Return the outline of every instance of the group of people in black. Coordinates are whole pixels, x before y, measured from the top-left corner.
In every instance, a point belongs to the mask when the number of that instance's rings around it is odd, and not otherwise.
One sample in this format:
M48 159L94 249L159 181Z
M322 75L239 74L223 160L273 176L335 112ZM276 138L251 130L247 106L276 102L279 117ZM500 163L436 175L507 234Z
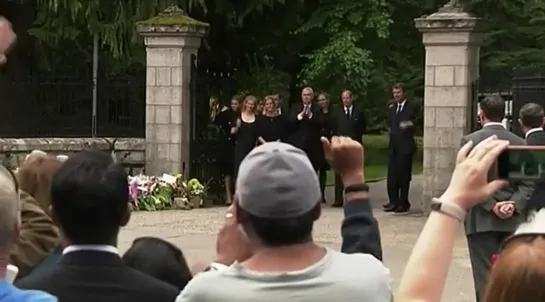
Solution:
M236 177L239 165L244 158L255 146L272 141L280 141L288 143L303 150L307 155L318 174L323 197L327 180L328 164L324 156L320 137L347 136L360 143L366 128L366 120L363 108L354 103L352 92L348 90L342 91L340 106L332 109L330 96L325 91L316 95L311 87L302 89L300 102L294 103L289 107L281 101L279 95L265 96L262 101L251 95L243 99L237 96L232 98L229 106L221 106L216 98L211 99L211 121L221 129L223 140L221 158L218 158L225 179L226 195L226 203L231 204L233 196L233 181ZM412 159L416 150L413 122L416 112L412 103L408 102L402 84L395 84L392 91L396 106L390 106L389 126L390 130L390 142L388 160L388 193L390 202L383 207L386 212L407 212L411 206L408 200L409 183L411 179ZM335 199L331 206L340 207L343 203L343 189L342 182L337 175L335 181Z
M236 96L232 98L229 107L225 106L221 108L217 102L213 100L211 119L221 130L225 146L220 159L223 175L225 175L226 199L228 204L232 202L232 183L237 174L239 165L246 155L257 145L273 141L280 141L288 143L301 149L306 153L318 174L322 190L322 196L325 189L329 167L324 155L320 140L322 136L330 138L334 135L348 136L361 143L363 134L366 128L364 111L352 103L352 93L347 90L342 93L342 112L332 109L329 95L323 92L318 94L316 101L314 91L309 86L302 90L300 102L289 107L281 101L279 95L271 95L264 98L262 104L255 96L248 96L243 99ZM340 193L332 206L342 206L342 186L338 185Z

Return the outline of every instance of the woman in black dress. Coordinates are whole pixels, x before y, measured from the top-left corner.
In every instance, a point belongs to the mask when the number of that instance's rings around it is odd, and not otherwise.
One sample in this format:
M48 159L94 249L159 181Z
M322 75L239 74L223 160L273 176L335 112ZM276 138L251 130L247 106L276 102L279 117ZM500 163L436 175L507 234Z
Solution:
M321 136L326 137L329 139L333 136L335 123L334 116L331 110L330 105L330 100L328 94L323 92L318 95L318 104L320 108L318 112L317 117L320 122L321 128ZM320 157L321 161L319 168L319 179L322 196L322 202L326 203L325 197L324 193L327 180L327 173L330 169L329 164L325 158L324 154L322 149L320 149L322 153Z
M285 121L282 116L278 114L278 109L277 111L276 105L272 96L268 96L265 98L263 114L258 118L259 126L259 133L258 142L261 144L268 142L277 141L283 141L285 133Z
M230 106L222 108L220 113L216 117L214 121L220 128L222 144L223 145L222 150L218 159L221 172L224 178L224 183L226 191L226 202L229 206L232 203L234 183L234 158L235 136L231 134L231 130L235 125L236 120L239 115L239 109L241 101L241 97L235 96L231 99Z
M234 126L231 130L231 134L236 136L234 152L234 158L235 176L238 175L238 170L242 161L245 157L256 145L258 136L257 117L256 112L257 99L253 96L247 96L243 102L242 109L235 122Z

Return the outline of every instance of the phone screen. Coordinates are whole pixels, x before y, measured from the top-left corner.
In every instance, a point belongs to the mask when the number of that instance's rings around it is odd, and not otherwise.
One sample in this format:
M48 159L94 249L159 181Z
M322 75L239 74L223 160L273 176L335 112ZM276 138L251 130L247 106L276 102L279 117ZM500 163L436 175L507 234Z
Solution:
M498 159L498 175L500 179L521 180L545 180L545 147L541 146L510 146L507 150L502 153Z

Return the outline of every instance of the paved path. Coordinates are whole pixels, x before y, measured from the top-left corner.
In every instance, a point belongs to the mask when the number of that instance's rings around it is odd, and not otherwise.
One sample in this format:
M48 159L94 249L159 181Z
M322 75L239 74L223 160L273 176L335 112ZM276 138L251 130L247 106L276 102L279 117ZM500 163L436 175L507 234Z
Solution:
M130 224L121 232L120 247L122 251L126 250L133 239L142 236L156 236L164 238L181 247L189 261L208 260L212 259L214 251L216 233L220 226L224 216L225 208L202 209L190 211L144 212L134 213ZM385 264L390 268L396 287L406 262L419 233L425 222L425 218L420 215L397 215L384 213L380 209L380 205L386 202L385 182L380 182L371 185L371 198L375 211L375 215L379 221L380 225ZM456 242L453 262L450 269L448 282L445 289L443 301L448 302L474 302L472 278L465 239L461 232ZM315 238L318 242L339 249L340 237L340 223L342 219L342 210L326 207L315 229ZM416 201L421 198L422 192L421 188L422 178L417 176L413 181L411 192L411 200ZM333 195L331 188L327 194ZM327 200L334 200L331 195Z

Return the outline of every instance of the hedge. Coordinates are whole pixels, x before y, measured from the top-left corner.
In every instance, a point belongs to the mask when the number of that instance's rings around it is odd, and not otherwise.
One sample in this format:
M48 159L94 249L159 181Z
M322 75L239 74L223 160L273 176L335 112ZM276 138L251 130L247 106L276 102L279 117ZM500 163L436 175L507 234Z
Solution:
M363 142L365 153L365 165L387 165L387 160L389 139L387 133L382 135L363 135ZM415 161L422 162L423 158L423 153L422 148L423 144L422 137L416 137L417 152L415 156Z

